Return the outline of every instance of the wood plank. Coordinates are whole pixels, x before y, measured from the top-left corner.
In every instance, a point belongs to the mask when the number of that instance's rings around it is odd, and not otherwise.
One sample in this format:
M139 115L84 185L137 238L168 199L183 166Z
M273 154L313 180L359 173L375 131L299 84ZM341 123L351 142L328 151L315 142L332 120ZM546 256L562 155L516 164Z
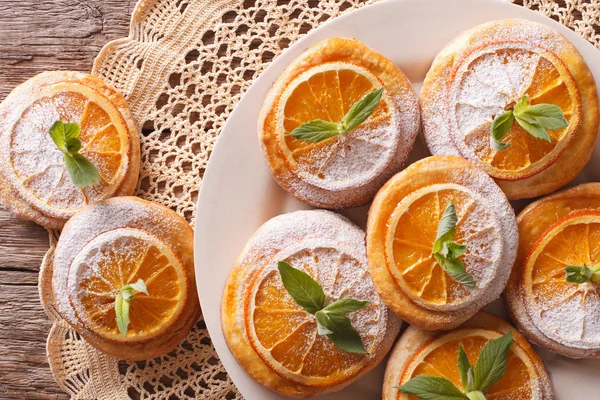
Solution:
M30 277L24 278L25 274L37 278L37 273L32 272L11 273L17 280L17 284L0 284L0 399L64 399L69 398L57 385L50 371L46 355L45 340L51 327L51 322L47 317L39 301L37 284L32 284ZM0 273L0 281L4 281L6 276Z
M45 70L74 70L86 72L90 71L95 56L108 41L128 35L130 16L136 2L131 0L3 0L0 4L0 36L2 40L0 46L0 99L4 98L16 85Z
M106 42L128 35L130 15L135 5L135 0L2 0L0 6L0 101L17 85L44 70L74 70L89 72L96 55ZM0 399L68 399L67 395L58 387L50 371L46 356L45 343L51 324L39 302L37 283L37 271L48 246L48 235L45 229L32 223L19 220L0 207Z
M40 264L48 248L48 232L42 227L30 222L18 219L6 209L0 209L0 255L0 271L4 269L12 269L34 271L39 271Z

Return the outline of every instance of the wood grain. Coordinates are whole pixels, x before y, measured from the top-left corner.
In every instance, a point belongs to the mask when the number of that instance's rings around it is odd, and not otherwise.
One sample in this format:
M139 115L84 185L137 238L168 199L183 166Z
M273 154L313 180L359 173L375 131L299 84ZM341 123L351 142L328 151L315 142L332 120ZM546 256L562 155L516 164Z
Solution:
M90 71L94 58L104 44L111 40L128 35L129 19L135 5L135 0L1 0L0 6L0 99L4 99L13 88L34 75L47 70L74 70L86 72ZM46 338L51 325L40 304L37 286L39 266L48 246L48 234L44 229L32 223L19 220L0 207L0 399L68 399L67 395L55 383L47 362L45 346Z

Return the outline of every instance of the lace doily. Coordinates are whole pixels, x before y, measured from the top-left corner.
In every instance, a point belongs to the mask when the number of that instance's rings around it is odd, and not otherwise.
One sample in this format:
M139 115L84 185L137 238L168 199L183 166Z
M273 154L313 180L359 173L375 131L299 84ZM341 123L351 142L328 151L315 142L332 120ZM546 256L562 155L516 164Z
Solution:
M111 83L125 95L138 122L143 128L141 177L136 195L168 205L191 222L194 217L200 183L213 146L224 123L234 106L251 83L268 65L270 61L296 40L325 21L370 2L358 0L279 0L141 0L133 14L129 37L108 43L95 60L93 73ZM49 316L54 322L48 338L47 349L50 366L59 385L74 399L94 399L111 400L128 398L155 399L242 399L218 359L201 318L186 340L169 355L145 362L123 362L98 352L79 337L55 312L51 292L47 288L56 237L51 233L51 247L43 263L40 275L40 296ZM551 17L572 29L600 48L600 7L597 0L525 0L513 1Z

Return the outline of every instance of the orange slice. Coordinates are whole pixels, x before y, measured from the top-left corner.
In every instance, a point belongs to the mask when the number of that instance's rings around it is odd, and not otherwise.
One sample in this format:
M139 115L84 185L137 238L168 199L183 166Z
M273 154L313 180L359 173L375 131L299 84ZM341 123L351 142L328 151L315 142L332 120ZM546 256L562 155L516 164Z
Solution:
M410 194L401 201L393 212L388 226L386 251L390 272L394 277L399 288L412 299L428 308L446 310L461 308L476 301L485 292L481 290L471 290L454 280L445 272L432 254L432 250L436 237L438 224L447 205L451 202L455 204L458 219L454 241L467 247L466 253L460 257L468 272L472 274L479 288L487 287L495 275L495 271L499 266L503 246L501 228L493 215L487 211L481 196L466 187L451 183L441 183L426 186Z
M600 262L600 210L582 210L570 214L553 224L538 240L532 247L523 267L523 297L528 313L537 329L547 337L565 346L586 350L596 350L600 348L600 282L589 282L582 284L568 283L565 278L565 267L570 265L596 267Z
M411 359L403 372L400 385L419 375L436 376L444 377L453 382L456 387L463 391L457 364L459 345L463 346L471 365L475 364L482 348L490 341L501 337L503 333L488 329L460 329L439 336L420 349ZM485 393L486 400L510 400L514 399L541 400L543 391L538 373L534 364L524 348L514 341L507 358L507 370L504 376ZM417 400L415 396L403 395L400 391L396 399L409 400Z
M581 101L577 85L568 68L554 53L518 43L493 43L474 50L465 56L456 70L451 89L450 111L449 115L452 126L453 139L461 154L484 169L492 177L505 180L515 180L527 178L550 166L562 153L575 135L581 119ZM561 108L569 124L566 128L549 131L551 143L534 137L515 122L510 131L502 140L511 146L503 151L493 151L490 146L490 127L494 118L515 105L525 95L529 97L532 105L541 103L554 104Z
M9 144L10 160L20 193L40 209L51 214L61 215L80 208L84 205L95 202L111 194L126 174L128 161L127 156L130 146L128 133L115 107L98 93L82 85L70 82L55 86L48 97L43 97L33 102L15 125ZM61 152L52 141L47 131L55 120L66 122L78 122L81 127L80 139L82 143L80 153L90 160L98 169L101 180L100 184L81 189L74 185L65 167Z
M302 180L317 187L330 190L342 190L354 188L369 183L385 170L396 153L398 144L397 125L397 116L391 111L395 107L390 105L391 99L384 90L382 99L371 115L362 125L350 132L316 143L302 141L287 135L297 127L316 118L338 123L356 102L366 94L382 87L382 82L372 72L361 66L346 62L332 62L314 66L301 74L288 84L280 99L278 109L278 132L279 144L288 165Z
M289 397L311 397L339 390L347 386L378 365L388 352L399 330L401 321L389 310L378 295L369 276L365 251L365 233L340 214L322 210L304 210L280 215L269 220L256 231L246 244L229 276L223 295L221 310L221 324L226 343L237 361L253 380L276 392ZM329 337L318 334L316 317L299 307L284 287L278 268L278 261L284 261L308 274L319 283L325 294L325 306L343 298L350 298L371 302L368 306L347 315L361 338L366 354L348 353L337 347Z
M404 320L421 329L433 330L454 328L474 315L477 311L500 295L507 281L516 256L518 242L516 222L513 209L502 191L487 174L464 159L453 156L432 156L414 163L388 181L381 189L370 207L367 226L367 249L370 275L377 291L387 305ZM459 256L466 272L472 276L477 288L472 289L455 281L444 269L432 253L439 223L449 202L455 203L457 222L453 241L466 247L465 253Z
M552 388L544 363L524 337L518 331L503 320L484 311L480 311L453 331L423 331L411 326L401 336L390 355L385 373L382 400L416 400L416 397L404 394L393 387L402 385L417 376L423 375L444 377L452 382L459 390L463 390L457 363L459 346L462 345L466 353L470 364L475 366L481 350L489 341L497 339L511 331L514 338L507 359L507 369L503 377L485 393L485 398L489 400L553 400Z
M20 215L51 228L62 228L67 219L84 206L117 195L132 194L136 184L139 170L139 141L137 129L124 98L114 89L96 77L74 72L46 72L31 79L15 89L0 106L0 123L4 131L0 136L0 155L4 168L2 172L9 184L7 193L0 193L10 207ZM79 152L88 159L99 170L100 182L82 189L75 186L65 166L62 153L53 142L49 134L50 127L59 120L65 123L78 123L81 128L79 137L82 147Z
M244 317L250 343L258 355L279 375L306 386L323 387L339 384L356 375L372 361L369 355L376 353L381 334L385 331L386 320L380 313L381 302L373 290L364 284L364 279L367 275L353 251L333 241L312 239L288 248L276 255L274 259L285 261L309 274L322 285L329 299L348 297L373 300L371 305L349 315L355 328L360 332L367 355L348 353L336 347L328 337L318 334L316 319L300 307L285 290L275 263L269 264L251 281L246 293Z
M181 261L166 244L156 237L137 229L119 228L99 235L86 245L74 260L69 271L68 282L68 296L79 320L90 330L106 339L119 342L133 342L137 344L153 339L167 332L180 315L186 302L188 285L187 276ZM114 307L115 297L124 285L137 282L141 278L146 284L149 295L136 292L130 303L130 322L126 337L118 331Z

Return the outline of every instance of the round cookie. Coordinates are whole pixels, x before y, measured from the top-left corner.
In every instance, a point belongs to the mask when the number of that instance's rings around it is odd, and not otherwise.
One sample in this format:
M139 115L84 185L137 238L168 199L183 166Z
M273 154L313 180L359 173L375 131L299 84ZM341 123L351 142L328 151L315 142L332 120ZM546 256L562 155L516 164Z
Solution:
M513 334L513 345L508 357L507 368L503 378L485 393L486 398L503 398L549 400L554 399L551 382L542 360L527 341L517 330L501 319L484 311L480 312L451 332L437 331L423 331L411 326L401 336L391 353L386 369L383 387L383 400L406 400L412 397L402 393L393 387L399 386L418 375L440 376L440 370L444 371L445 377L450 379L458 389L462 389L457 364L458 345L461 344L466 352L471 366L476 363L479 351L483 344L510 332Z
M86 205L114 196L131 195L137 183L140 165L139 131L123 96L96 76L76 72L54 71L39 74L15 88L0 105L0 200L19 217L33 221L49 229L61 229L68 219ZM98 171L99 183L80 188L74 182L66 166L67 158L75 159L64 154L51 137L50 128L58 121L65 123L77 123L81 129L77 137L82 147L75 152L89 160Z
M544 25L520 19L510 19L485 23L462 33L438 54L425 79L420 96L424 135L429 149L433 155L455 155L464 157L493 177L509 199L529 198L550 193L571 181L583 168L589 160L597 138L599 117L598 98L595 81L585 61L574 46L563 35ZM508 133L501 141L508 144L508 148L501 150L494 149L490 134L493 120L508 111L516 115L517 105L526 95L531 105L548 104L560 107L568 124L566 128L548 127L549 142L531 134L522 127L534 122L527 117L521 122L515 119Z
M263 104L259 117L258 132L264 156L275 179L281 187L303 202L322 208L339 208L352 207L368 203L388 178L399 170L406 161L419 129L419 110L417 97L408 79L394 63L355 39L331 38L318 43L305 51L289 65L272 87ZM384 88L381 100L366 121L348 132L316 143L309 142L289 136L299 126L313 120L318 120L339 123L357 101L368 93L380 88Z
M65 225L54 253L52 283L53 295L59 313L86 341L104 353L126 360L145 360L164 355L177 346L187 335L199 316L200 310L195 281L193 254L193 230L185 220L167 207L134 197L117 197L82 208ZM122 332L116 312L117 296L127 292L125 285L135 285L139 280L143 280L146 294L137 286L128 304L129 323Z
M264 223L248 241L230 275L224 292L221 311L222 329L228 345L240 365L255 381L272 390L291 397L309 397L339 390L353 382L376 366L388 352L399 330L401 322L390 312L374 290L368 275L364 241L364 232L340 215L321 210L295 212L278 216ZM343 298L351 298L363 301L370 301L370 305L348 315L353 326L361 337L366 353L360 354L347 352L336 346L329 337L318 333L315 316L302 309L285 290L277 267L281 260L306 273L319 283L325 294L325 306Z
M499 297L508 279L516 254L518 238L514 212L504 194L489 176L462 158L451 156L433 156L414 163L388 181L377 194L369 211L367 230L367 250L370 274L376 289L386 304L400 317L417 328L427 330L452 329L467 320L485 305ZM443 247L435 250L440 222L451 204L455 209L455 222L452 242L466 247L455 257L443 255ZM465 273L471 276L472 281L465 278Z
M587 183L558 192L532 203L519 214L518 221L520 240L518 255L504 294L505 303L512 319L520 330L533 342L547 349L571 358L600 358L600 283L592 281L579 284L566 281L566 267L570 265L594 268L600 261L596 238L600 236L600 183Z

